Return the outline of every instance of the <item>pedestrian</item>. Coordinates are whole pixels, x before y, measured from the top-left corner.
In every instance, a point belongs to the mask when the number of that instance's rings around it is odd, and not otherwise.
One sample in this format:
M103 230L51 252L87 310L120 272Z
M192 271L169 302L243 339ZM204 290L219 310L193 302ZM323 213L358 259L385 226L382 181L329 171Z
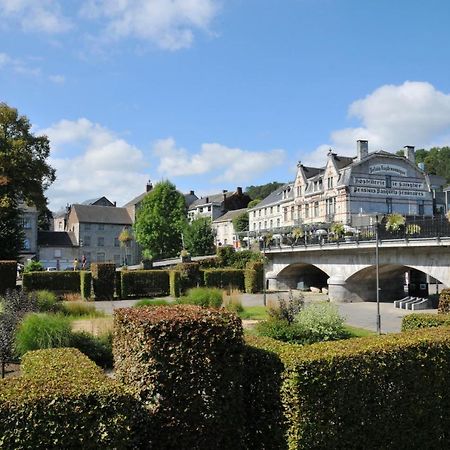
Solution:
M84 256L83 254L81 264L82 270L85 270L86 268L86 264L87 262L85 254Z
M73 270L76 271L78 270L78 260L79 259L75 258L73 264Z

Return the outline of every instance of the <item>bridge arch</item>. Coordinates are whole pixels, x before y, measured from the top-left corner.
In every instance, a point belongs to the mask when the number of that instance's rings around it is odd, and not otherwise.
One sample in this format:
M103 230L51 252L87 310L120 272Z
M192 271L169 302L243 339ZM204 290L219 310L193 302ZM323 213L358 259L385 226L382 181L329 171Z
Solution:
M276 273L277 287L279 289L287 289L308 288L314 287L319 288L328 288L328 280L330 276L325 270L317 265L306 262L295 262L295 263L287 265Z

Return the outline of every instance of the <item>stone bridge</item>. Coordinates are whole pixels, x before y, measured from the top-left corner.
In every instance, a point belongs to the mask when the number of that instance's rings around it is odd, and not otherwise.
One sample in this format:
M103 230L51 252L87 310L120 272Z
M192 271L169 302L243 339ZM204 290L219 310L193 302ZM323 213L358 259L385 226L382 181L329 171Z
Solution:
M306 286L328 287L330 300L340 302L374 301L376 297L375 241L289 247L285 246L265 250L268 261L266 272L268 287L272 289L295 288L303 281ZM440 284L446 287L450 286L450 238L424 238L405 240L384 240L379 242L379 266L380 300L393 300L403 297L405 280Z

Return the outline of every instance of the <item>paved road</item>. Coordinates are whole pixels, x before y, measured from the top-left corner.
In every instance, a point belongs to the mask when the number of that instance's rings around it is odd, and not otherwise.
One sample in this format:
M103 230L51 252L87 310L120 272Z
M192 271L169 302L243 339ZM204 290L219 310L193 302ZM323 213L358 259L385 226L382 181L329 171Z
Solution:
M376 331L376 303L370 302L363 302L359 303L349 303L337 304L339 311L345 318L346 323L353 326ZM411 311L400 310L394 307L392 303L380 303L381 325L381 329L383 333L398 332L401 330L401 321L404 316L411 313ZM111 302L100 301L95 303L96 308L103 311L108 314L112 314L113 309L132 306L137 300L120 300ZM242 304L245 306L254 306L263 305L263 294L242 294ZM305 302L322 301L326 300L326 295L322 294L305 293ZM267 304L278 301L279 295L287 299L288 293L268 293L266 297ZM437 313L436 309L432 310L420 311L422 313Z

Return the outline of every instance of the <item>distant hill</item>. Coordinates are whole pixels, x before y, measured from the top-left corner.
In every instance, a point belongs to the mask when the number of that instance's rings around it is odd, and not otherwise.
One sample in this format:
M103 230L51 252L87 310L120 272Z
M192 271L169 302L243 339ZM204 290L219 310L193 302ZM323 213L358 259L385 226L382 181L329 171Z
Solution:
M286 183L282 183L274 181L275 182L268 183L263 185L253 186L249 186L245 188L246 193L250 196L252 200L259 199L261 200L268 196L271 193Z

